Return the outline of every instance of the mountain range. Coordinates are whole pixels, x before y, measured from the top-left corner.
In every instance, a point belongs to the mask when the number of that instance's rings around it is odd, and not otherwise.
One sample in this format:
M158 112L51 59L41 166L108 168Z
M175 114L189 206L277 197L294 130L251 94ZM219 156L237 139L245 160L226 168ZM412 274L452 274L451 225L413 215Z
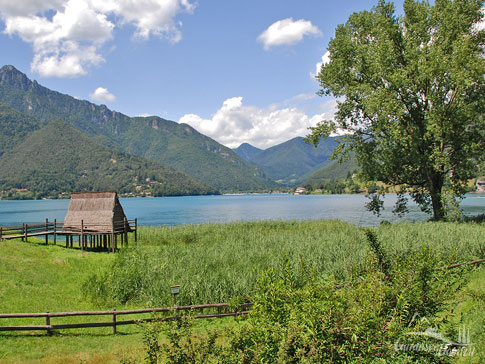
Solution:
M302 137L296 137L292 139L264 150L255 147L247 143L244 143L234 150L240 157L262 168L268 176L280 184L286 186L294 186L303 182L312 173L320 169L331 162L330 158L334 149L338 143L334 137L330 137L321 141L317 147L306 143Z
M59 194L73 191L114 189L127 195L148 195L157 196L235 192L267 191L326 179L327 174L319 175L318 171L330 163L329 159L338 142L334 137L321 141L317 148L304 142L301 136L264 150L245 143L233 150L200 133L189 125L168 120L156 116L142 117L131 117L109 109L104 105L98 105L51 90L32 80L12 66L5 66L0 69L0 193L11 190L29 190L34 197L55 197ZM330 171L340 171L339 167L332 167Z
M341 163L336 160L333 161L324 167L314 172L308 176L304 183L306 185L310 185L316 188L322 185L340 180L346 179L350 177L359 170L359 168L355 158L351 157L349 159L342 162Z
M114 190L127 195L161 196L215 194L216 190L183 173L157 163L103 146L61 120L55 120L43 125L32 123L33 119L0 103L0 141L8 140L8 144L1 143L0 160L0 191L9 191L3 193L4 197L18 197L10 191L23 190L27 190L29 198L57 197L63 194L77 191ZM17 133L12 133L9 126L15 126ZM12 134L20 137L12 139Z
M88 136L93 141L111 149L141 157L149 161L160 163L186 174L219 191L256 191L274 188L278 185L268 178L262 169L240 158L235 152L200 133L187 124L181 124L158 117L131 117L109 109L104 105L96 105L85 100L79 100L73 97L45 88L35 81L31 81L27 76L12 66L5 66L0 69L0 102L21 113L36 120L39 127L59 118L72 127Z

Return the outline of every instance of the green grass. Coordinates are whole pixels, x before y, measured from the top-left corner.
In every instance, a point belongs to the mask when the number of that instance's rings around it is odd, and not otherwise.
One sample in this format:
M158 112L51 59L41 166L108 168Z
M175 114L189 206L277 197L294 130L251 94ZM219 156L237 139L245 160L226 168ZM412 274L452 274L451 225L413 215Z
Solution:
M140 230L140 241L138 247L126 250L119 254L115 263L101 275L92 278L91 292L99 292L98 298L110 297L114 302L153 305L165 305L171 302L168 287L174 284L181 284L180 302L184 304L214 302L225 302L237 296L250 296L257 278L263 269L274 268L278 271L282 255L286 255L301 269L312 270L318 275L333 275L337 281L347 281L364 269L369 249L363 232L354 226L343 222L324 220L326 221L258 222L221 224L189 225L173 227L147 227ZM379 227L378 236L386 252L392 256L400 252L412 251L429 244L443 265L480 258L482 253L484 226L475 224L433 223L410 224L406 223Z
M338 281L347 281L365 265L369 250L363 232L352 225L337 221L304 221L300 222L264 222L194 225L171 227L142 227L139 232L139 244L116 254L85 252L58 246L12 241L0 241L0 312L49 312L163 306L171 304L169 285L180 284L182 288L178 303L207 303L228 301L236 296L251 296L255 281L262 270L271 267L280 269L281 257L285 255L303 269L312 269L318 275L334 275ZM111 328L64 330L49 337L43 332L0 333L0 363L80 363L82 359L90 363L118 363L120 357L143 357L141 328L134 326L125 326L118 329L119 335L111 335ZM485 257L484 224L429 223L381 225L377 230L378 237L388 255L420 248L425 245L430 246L443 265ZM484 270L476 270L457 310L457 322L465 322L473 327L473 337L483 346L485 316L483 302ZM54 318L51 323L98 321L110 321L109 317L96 317ZM86 286L101 287L95 281L102 282L105 278L107 285L101 285L106 295L93 300L86 293ZM233 319L197 322L199 329L203 331L210 327L233 324ZM43 319L2 320L0 325L43 324Z
M103 270L114 261L115 255L106 253L81 252L77 249L67 249L61 246L45 245L41 243L24 243L20 241L0 241L0 313L56 312L90 310L108 310L112 309L145 308L146 306L99 304L94 305L81 291L82 283L86 281L92 273ZM141 328L135 325L118 327L118 334L113 336L111 328L97 328L62 330L56 332L50 337L43 331L0 332L0 364L16 363L72 363L79 364L83 359L90 363L118 363L120 357L131 357L140 358L142 346ZM111 321L111 316L84 316L80 317L58 318L51 318L51 324ZM0 319L0 325L45 325L45 318L27 318L25 319ZM198 321L195 326L202 328L232 323L231 319ZM117 319L136 319L152 316L148 315L127 315Z
M81 293L80 284L92 272L102 268L113 261L114 256L109 254L83 253L76 249L68 249L58 246L24 243L17 241L1 241L0 246L0 311L9 313L18 312L57 312L61 311L90 310L95 308ZM79 357L90 357L93 353L106 359L104 352L116 352L124 348L127 340L122 337L109 335L110 330L106 328L96 329L73 330L49 337L43 332L24 332L0 333L0 363L33 362L42 362L48 358L53 364L62 360L66 362L80 363ZM44 324L43 318L29 319L2 320L2 325ZM140 338L130 337L128 341L135 345L141 342ZM66 319L52 319L52 323L62 323ZM87 321L88 317L69 319ZM84 353L89 348L90 354Z

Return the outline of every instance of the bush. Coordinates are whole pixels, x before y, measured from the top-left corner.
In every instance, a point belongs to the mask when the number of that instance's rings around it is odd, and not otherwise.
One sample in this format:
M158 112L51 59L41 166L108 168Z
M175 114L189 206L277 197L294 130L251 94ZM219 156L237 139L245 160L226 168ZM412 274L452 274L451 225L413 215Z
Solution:
M260 275L255 293L253 309L248 318L234 329L212 332L204 338L193 334L187 321L183 320L179 323L165 323L169 343L159 346L158 356L167 363L384 363L451 363L451 356L440 356L437 352L415 351L408 352L396 350L395 345L408 329L408 324L416 312L424 316L436 327L441 327L437 315L454 294L455 289L465 280L452 272L434 269L436 265L431 249L426 248L397 257L389 267L388 275L382 274L379 260L373 255L368 256L368 270L350 285L337 290L335 280L331 277L322 278L294 264L286 257L282 258L281 269L268 269ZM223 342L217 341L217 337L225 338Z

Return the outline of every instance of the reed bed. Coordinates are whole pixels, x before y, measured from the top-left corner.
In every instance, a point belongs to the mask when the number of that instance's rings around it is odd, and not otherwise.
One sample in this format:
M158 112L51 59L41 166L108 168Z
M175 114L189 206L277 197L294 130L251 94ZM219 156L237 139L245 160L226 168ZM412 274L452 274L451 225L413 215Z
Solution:
M181 292L177 299L179 304L226 302L239 298L250 297L256 281L262 271L271 268L279 271L283 258L291 260L301 273L301 277L307 277L308 270L318 277L334 276L337 281L344 282L359 274L366 264L369 250L364 233L356 226L336 220L319 221L274 221L221 224L188 225L173 227L141 227L138 246L124 249L107 269L90 277L83 288L94 299L102 303L109 301L120 304L168 305L172 302L169 287L175 284L181 285ZM428 245L444 265L462 261L484 258L485 252L485 228L483 224L429 223L382 225L376 229L379 240L389 256L418 250Z

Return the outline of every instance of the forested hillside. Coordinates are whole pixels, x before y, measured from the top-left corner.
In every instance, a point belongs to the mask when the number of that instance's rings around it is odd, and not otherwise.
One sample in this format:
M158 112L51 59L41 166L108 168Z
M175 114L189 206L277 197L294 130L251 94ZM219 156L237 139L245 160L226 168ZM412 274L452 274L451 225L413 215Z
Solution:
M218 189L228 191L244 191L270 189L276 186L259 168L243 160L232 150L201 134L187 124L182 124L156 117L137 117L133 118L118 112L112 111L104 105L98 105L50 90L27 78L27 76L11 66L4 66L0 71L0 101L17 110L37 119L40 123L45 124L53 120L61 119L87 135L95 141L106 146L111 147L164 164L194 177Z
M4 198L23 197L36 198L57 197L63 193L86 191L115 190L122 194L159 196L212 194L218 191L184 174L162 165L103 146L93 141L85 135L62 121L57 120L29 134L25 139L3 154L0 158L0 188ZM22 131L31 125L22 123L26 116L16 114L21 119L11 119ZM2 133L0 138L9 137ZM20 196L17 190L24 190Z

